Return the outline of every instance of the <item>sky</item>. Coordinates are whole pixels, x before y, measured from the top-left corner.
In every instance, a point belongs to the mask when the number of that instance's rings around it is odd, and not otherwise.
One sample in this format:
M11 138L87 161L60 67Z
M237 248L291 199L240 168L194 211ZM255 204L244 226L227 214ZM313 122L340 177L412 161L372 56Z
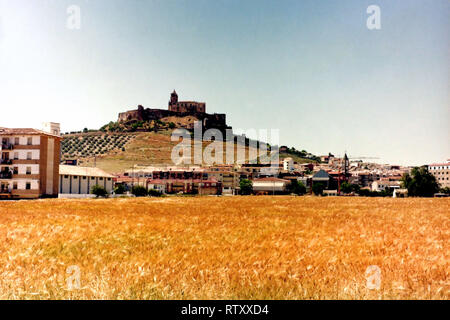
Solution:
M60 122L63 132L81 130L86 127L96 129L111 121L115 121L119 112L134 109L140 104L152 108L167 108L170 93L176 88L180 99L206 102L207 113L227 113L227 123L235 129L279 129L280 143L319 155L326 154L377 157L376 162L406 165L419 165L444 161L450 158L449 99L450 0L421 1L347 0L338 1L260 0L69 0L0 0L0 127L40 127L44 121ZM366 11L369 5L379 5L381 29L369 30L366 24L369 15ZM66 11L71 4L80 7L80 29L68 28L68 20L74 16Z

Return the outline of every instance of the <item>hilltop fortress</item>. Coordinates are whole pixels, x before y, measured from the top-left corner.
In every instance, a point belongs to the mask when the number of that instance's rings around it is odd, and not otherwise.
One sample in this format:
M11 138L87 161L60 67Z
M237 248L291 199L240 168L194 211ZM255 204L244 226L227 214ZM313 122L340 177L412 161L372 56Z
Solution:
M232 128L226 125L226 114L216 114L218 113L210 114L206 113L206 103L193 101L178 101L178 96L175 89L171 94L167 110L160 109L145 108L139 104L138 109L120 113L118 117L118 122L125 122L146 121L159 120L172 117L180 118L184 118L188 117L187 125L185 125L186 129L194 129L194 121L201 121L203 126L205 129L216 128L223 131L228 128Z

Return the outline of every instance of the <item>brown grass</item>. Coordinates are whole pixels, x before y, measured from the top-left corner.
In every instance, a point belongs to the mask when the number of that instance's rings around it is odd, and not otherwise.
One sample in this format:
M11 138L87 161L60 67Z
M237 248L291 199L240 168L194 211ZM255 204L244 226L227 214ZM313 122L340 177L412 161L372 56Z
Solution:
M135 138L126 144L125 151L116 150L105 155L98 156L94 161L94 158L86 158L82 160L82 166L94 166L94 162L96 167L100 168L108 172L116 173L125 171L131 169L136 164L143 166L162 165L174 165L171 156L173 148L180 142L171 140L171 131L157 132L159 133L149 132L136 133ZM195 166L194 159L194 143L192 140L191 157L191 164ZM226 147L224 143L223 150L223 163L226 163ZM212 143L205 141L202 144L202 150ZM246 159L249 159L249 147L245 147ZM237 144L235 144L234 156L237 158Z
M55 200L0 202L0 298L5 299L396 299L449 299L449 199L316 198L312 197L199 197L193 198L171 197L158 199L68 200ZM365 271L370 264L379 266L382 273L381 289L372 291L366 287ZM81 271L81 289L67 289L67 267L77 265Z

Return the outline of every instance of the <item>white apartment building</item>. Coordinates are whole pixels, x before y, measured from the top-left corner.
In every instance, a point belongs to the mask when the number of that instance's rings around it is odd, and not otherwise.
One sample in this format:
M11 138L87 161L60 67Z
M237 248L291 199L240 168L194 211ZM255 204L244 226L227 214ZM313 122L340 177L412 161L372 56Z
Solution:
M0 198L10 198L14 199L48 197L56 197L58 194L58 184L60 153L60 136L55 134L35 129L25 128L6 128L0 127ZM53 129L57 129L59 134L59 124L52 124Z
M441 188L450 187L450 162L446 162L448 163L437 163L428 165L428 168L429 172L435 176L438 183L440 184Z

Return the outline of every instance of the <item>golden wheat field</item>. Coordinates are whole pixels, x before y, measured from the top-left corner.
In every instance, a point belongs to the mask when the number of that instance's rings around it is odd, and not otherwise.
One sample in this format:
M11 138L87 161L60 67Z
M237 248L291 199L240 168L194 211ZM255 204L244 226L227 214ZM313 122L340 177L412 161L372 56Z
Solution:
M287 197L172 197L149 199L55 200L0 202L0 299L449 299L449 277L450 199L325 198ZM381 273L380 289L368 289L365 271L371 265L378 266ZM79 286L74 285L74 275L79 275Z

